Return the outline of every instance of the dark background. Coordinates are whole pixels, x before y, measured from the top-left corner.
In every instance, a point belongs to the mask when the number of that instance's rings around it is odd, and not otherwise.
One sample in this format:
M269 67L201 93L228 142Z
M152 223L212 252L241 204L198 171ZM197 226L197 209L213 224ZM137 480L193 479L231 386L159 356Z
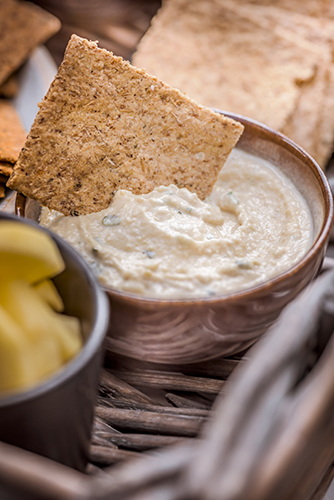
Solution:
M61 63L66 45L70 37L73 33L94 41L98 40L100 47L111 51L117 55L129 60L139 41L148 28L151 20L161 4L161 0L34 0L33 2L58 17L62 23L62 30L45 44L53 56L57 65Z

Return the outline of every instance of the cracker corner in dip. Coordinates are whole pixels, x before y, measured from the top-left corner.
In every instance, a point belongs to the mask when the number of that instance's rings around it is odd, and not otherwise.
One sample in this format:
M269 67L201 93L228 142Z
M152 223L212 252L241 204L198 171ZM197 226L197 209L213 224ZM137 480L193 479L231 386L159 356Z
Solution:
M180 187L186 187L203 199L210 193L220 170L243 131L243 125L204 107L140 69L135 68L121 58L97 47L97 44L73 35L67 47L64 59L52 84L42 103L10 180L8 186L38 201L43 205L67 215L87 214L107 208L118 189L126 189L135 194L149 193L157 186L174 184Z
M293 185L274 167L260 159L233 149L244 129L241 124L203 107L141 70L97 47L96 43L72 36L63 63L41 106L10 180L9 185L44 205L40 222L59 234L77 249L94 269L97 277L104 286L151 297L170 298L190 298L220 295L250 287L282 272L300 259L309 247L312 234L312 224L306 203Z
M42 209L41 224L58 233L79 251L94 270L101 284L107 287L145 296L172 299L220 296L257 285L282 272L301 259L310 246L312 238L312 221L307 204L295 187L276 167L261 159L235 148L220 173L211 195L203 201L195 194L184 188L179 189L174 185L157 187L152 192L137 196L126 190L119 190L109 207L99 212L77 217L67 217L46 208Z

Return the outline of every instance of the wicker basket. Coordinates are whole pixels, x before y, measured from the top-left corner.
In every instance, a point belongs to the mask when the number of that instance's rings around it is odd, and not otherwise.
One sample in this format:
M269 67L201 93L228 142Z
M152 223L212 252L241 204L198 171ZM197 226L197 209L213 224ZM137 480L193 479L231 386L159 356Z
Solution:
M181 367L179 373L163 366L154 370L148 365L130 364L124 359L108 356L101 380L91 451L91 462L85 475L40 457L4 444L0 444L0 498L79 500L137 500L141 499L188 500L302 500L322 498L334 474L334 335L334 270L326 273L286 309L276 325L250 352L242 363L234 358ZM220 390L219 394L210 413L211 402ZM234 371L226 386L224 379ZM167 406L170 401L176 406ZM194 437L200 432L200 439Z

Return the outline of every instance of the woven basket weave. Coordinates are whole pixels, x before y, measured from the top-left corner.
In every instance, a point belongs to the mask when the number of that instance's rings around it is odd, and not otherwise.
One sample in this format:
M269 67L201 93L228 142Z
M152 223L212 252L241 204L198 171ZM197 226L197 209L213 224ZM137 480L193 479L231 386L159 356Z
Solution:
M127 381L120 381L106 368L101 380L101 395L98 402L94 438L96 444L92 448L92 456L95 466L90 466L91 475L82 474L50 461L4 444L0 444L0 498L115 500L163 499L168 500L302 500L321 499L333 475L334 447L334 284L334 271L329 271L315 282L285 310L277 324L250 352L245 361L239 364L226 385L219 378L197 377L179 374L155 372L132 366L118 371ZM148 433L157 423L151 398L132 386L136 374L143 377L136 382L145 386L145 377L150 379L151 387L161 385L188 388L204 392L222 389L208 418L203 399L197 398L198 408L188 408L189 423L179 428L183 439L177 438L175 418L180 416L179 407L165 410L159 401L154 408L160 408L160 429L165 428L165 438L171 423L169 437L175 440L173 445L148 454L125 453L124 458L133 458L108 468L98 468L109 437L123 435L109 425L112 421L117 424L117 413L120 409L106 403L112 398L111 387L118 387L119 394L112 393L115 401L127 401L125 411L151 414L151 419L142 418L143 436L153 435ZM227 374L237 363L236 359L221 361L221 374ZM211 364L213 372L218 373L219 361ZM189 438L196 434L201 424L200 439ZM129 424L129 414L122 425ZM188 416L185 405L182 417ZM163 438L161 431L155 438ZM196 369L204 371L203 364ZM146 435L143 422L147 424ZM165 377L165 385L160 381Z

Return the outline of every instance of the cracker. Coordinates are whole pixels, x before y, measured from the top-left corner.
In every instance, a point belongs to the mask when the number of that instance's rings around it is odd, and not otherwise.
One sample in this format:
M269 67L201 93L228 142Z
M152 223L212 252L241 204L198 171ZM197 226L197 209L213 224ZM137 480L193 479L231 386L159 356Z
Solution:
M309 82L302 87L299 98L297 108L281 131L307 151L314 159L319 160L317 157L319 139L318 134L322 119L322 111L325 101L325 95L327 84L327 64L324 62L319 69L316 77L313 81ZM324 167L323 163L321 166Z
M279 8L284 9L290 12L294 12L309 16L320 18L329 18L334 19L334 3L330 0L303 0L305 1L297 0L275 0L275 6ZM234 0L237 5L244 4L259 5L271 7L273 3L273 0Z
M255 5L246 3L236 4L234 0L224 0L225 7L232 10L242 16L245 16L253 22L266 29L274 32L279 36L308 51L330 58L330 54L334 39L334 21L321 18L316 18L273 6L269 6ZM218 0L212 0L217 2Z
M322 109L321 118L319 123L319 127L315 134L317 138L314 156L317 161L322 168L326 167L332 155L334 148L334 97L333 93L334 83L334 69L333 64L328 68L327 75L325 97Z
M60 29L60 21L55 17L34 4L27 2L21 2L14 0L0 0L0 84L4 82L9 76L14 71L22 64L35 47L44 42L53 35Z
M299 92L298 83L313 79L316 71L317 55L304 50L273 32L264 28L225 6L225 2L216 2L212 0L196 0L192 2L185 0L170 0L165 2L152 23L151 27L140 43L132 59L135 65L143 68L207 106L236 112L260 121L276 129L281 129L295 107Z
M22 148L26 138L26 134L24 130L19 117L14 107L10 101L2 99L0 99L0 161L14 163L17 161L21 148Z
M4 175L8 177L12 174L13 170L13 164L12 164L8 162L4 162L0 161L0 175Z
M187 187L203 199L210 193L217 176L227 157L241 135L243 128L241 124L201 106L157 79L133 67L121 58L97 47L97 44L73 35L68 45L63 62L54 81L40 106L40 110L32 127L8 185L47 206L66 214L84 214L98 211L108 207L117 189L127 189L136 194L147 193L159 185L175 184L180 187Z
M0 174L0 183L5 184L6 184L9 176L3 175L5 174Z
M272 6L244 5L238 4L238 12L251 17L255 21L262 24L306 50L316 53L319 57L317 73L314 79L301 85L296 108L283 128L282 132L304 148L320 165L324 169L332 154L334 139L334 100L332 96L333 80L330 84L331 74L333 73L332 52L334 41L334 22L331 20L303 15ZM231 8L235 8L235 3L225 0Z
M0 86L0 96L3 97L7 98L11 98L15 97L18 93L19 89L18 81L17 80L16 75L12 75L1 85Z

